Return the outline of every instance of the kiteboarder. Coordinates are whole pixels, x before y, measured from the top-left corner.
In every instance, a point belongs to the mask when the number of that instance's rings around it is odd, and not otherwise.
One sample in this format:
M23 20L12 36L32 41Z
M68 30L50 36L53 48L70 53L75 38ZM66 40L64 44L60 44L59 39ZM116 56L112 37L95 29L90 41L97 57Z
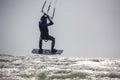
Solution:
M54 49L55 43L55 38L53 36L49 35L49 31L48 26L50 26L54 24L52 20L50 18L48 14L44 13L39 22L39 27L40 31L41 35L40 33L39 47L39 53L42 53L43 49L42 48L42 40L46 41L51 40L52 41L51 46L51 53L56 53L56 51L58 50ZM49 21L49 23L46 22Z
M53 54L60 54L64 51L62 50L57 50L54 48L55 44L55 38L53 36L49 35L49 28L48 27L54 24L52 20L54 17L54 15L55 13L57 0L55 0L55 5L54 6L53 13L50 17L48 14L51 7L52 1L54 0L51 0L46 13L46 9L44 12L44 8L46 4L47 0L45 0L44 4L43 4L41 12L43 13L42 17L40 18L39 25L40 34L39 45L39 49L34 49L33 48L32 53L40 54L44 54L46 55L50 54L48 55ZM51 43L51 49L42 49L42 43L43 41L47 42L49 40L53 41Z

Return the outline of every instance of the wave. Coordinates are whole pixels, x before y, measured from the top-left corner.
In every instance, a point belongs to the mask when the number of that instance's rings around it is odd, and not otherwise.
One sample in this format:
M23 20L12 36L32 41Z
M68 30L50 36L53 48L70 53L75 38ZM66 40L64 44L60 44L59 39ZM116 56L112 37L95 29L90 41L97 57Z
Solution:
M22 56L16 56L6 55L0 54L0 80L99 80L120 80L120 59L113 59L103 58L105 59L99 58L81 58L75 57L71 58L69 57L55 56L57 55L51 56L38 55Z

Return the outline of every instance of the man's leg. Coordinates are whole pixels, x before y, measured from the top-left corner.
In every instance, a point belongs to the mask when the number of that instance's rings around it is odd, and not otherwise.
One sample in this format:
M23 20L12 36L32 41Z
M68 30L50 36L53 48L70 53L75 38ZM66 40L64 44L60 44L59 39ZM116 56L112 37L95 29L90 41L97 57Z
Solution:
M52 40L51 46L51 50L53 50L55 45L55 38L49 35L48 40Z
M39 50L40 48L39 53L42 53L42 39L40 39L39 42Z

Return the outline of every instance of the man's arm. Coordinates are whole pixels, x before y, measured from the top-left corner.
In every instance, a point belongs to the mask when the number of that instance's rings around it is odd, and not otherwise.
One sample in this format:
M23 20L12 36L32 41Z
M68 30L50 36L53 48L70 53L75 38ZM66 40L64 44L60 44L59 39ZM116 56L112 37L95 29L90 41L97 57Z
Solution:
M50 22L48 24L49 26L55 24L53 22L47 14L47 17Z
M48 26L53 25L54 24L52 20L50 19L49 15L45 13L45 15L46 15L48 20L49 20Z

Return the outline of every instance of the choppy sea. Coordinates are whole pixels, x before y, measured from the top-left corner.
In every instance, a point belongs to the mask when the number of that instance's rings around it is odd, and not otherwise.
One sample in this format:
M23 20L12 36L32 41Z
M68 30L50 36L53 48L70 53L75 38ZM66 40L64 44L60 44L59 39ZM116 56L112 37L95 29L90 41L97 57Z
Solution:
M39 55L35 54L27 56L16 56L10 55L0 54L0 80L120 80L120 59L99 58L89 58L71 57L65 57L58 55Z

